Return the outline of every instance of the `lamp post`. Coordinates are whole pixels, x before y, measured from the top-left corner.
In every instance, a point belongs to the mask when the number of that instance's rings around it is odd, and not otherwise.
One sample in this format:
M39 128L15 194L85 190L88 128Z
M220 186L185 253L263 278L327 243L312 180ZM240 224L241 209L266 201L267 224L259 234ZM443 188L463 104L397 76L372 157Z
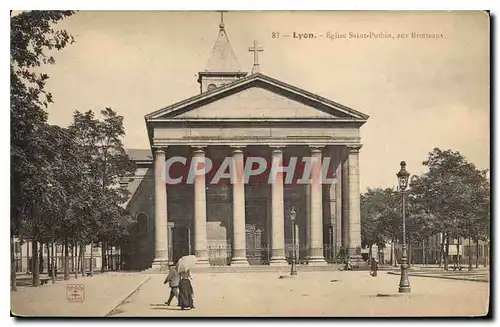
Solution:
M399 287L399 293L410 293L411 291L408 276L407 249L406 248L406 231L405 198L405 190L408 185L409 175L410 175L406 169L406 161L400 162L401 168L397 175L399 186L402 196L402 209L403 231L402 257L401 270L401 275Z
M292 223L292 259L290 275L297 275L296 264L296 239L295 230L296 230L295 226L296 212L294 207L292 206L289 217Z

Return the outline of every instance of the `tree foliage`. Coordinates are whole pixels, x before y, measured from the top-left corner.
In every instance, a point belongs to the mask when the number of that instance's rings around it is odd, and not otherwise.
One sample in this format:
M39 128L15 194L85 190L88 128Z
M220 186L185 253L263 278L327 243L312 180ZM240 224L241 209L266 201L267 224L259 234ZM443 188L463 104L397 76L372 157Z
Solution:
M43 65L56 63L50 54L55 50L60 50L73 42L73 38L67 31L55 29L56 24L63 19L73 15L73 11L26 11L11 17L11 54L10 61L11 85L11 251L14 236L32 240L32 244L54 242L85 245L90 241L103 240L114 243L126 236L131 222L122 206L127 196L126 192L118 187L119 178L133 173L135 168L125 152L122 141L124 135L123 118L109 107L101 111L102 120L95 118L92 111L75 113L73 124L68 129L47 124L47 108L53 100L51 94L46 89L48 75L43 72ZM38 256L33 252L33 283L38 286ZM15 265L12 265L13 290L15 288Z
M442 233L453 239L470 237L475 240L485 240L489 238L490 214L490 185L486 170L479 170L459 152L450 150L445 151L435 148L430 152L427 160L423 162L424 166L428 167L428 171L419 176L412 176L409 187L406 191L406 232L407 242L421 242L427 240L430 236ZM370 189L365 193L361 195L361 203L362 241L364 245L375 244L384 240L402 240L402 229L401 192L390 189Z

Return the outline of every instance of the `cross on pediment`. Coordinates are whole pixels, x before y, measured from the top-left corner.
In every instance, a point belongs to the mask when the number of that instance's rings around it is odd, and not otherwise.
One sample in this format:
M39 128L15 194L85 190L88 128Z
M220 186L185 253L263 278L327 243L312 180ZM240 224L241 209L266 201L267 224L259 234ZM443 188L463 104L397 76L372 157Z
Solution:
M263 52L264 50L263 48L258 45L258 41L256 39L254 42L254 46L249 48L248 49L249 52L253 52L254 54L254 64L252 70L252 74L255 73L260 72L260 70L258 58L258 52Z

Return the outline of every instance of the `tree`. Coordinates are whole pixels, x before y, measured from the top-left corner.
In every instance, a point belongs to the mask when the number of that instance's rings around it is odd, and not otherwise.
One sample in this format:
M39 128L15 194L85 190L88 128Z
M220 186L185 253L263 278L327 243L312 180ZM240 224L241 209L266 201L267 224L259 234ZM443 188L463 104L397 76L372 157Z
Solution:
M54 30L52 26L67 16L73 15L73 11L27 11L19 14L11 18L10 70L11 74L10 79L11 84L10 95L11 127L11 242L13 241L13 237L19 230L22 216L36 220L36 206L33 205L35 201L27 188L33 190L43 188L47 183L37 178L39 165L33 164L39 159L33 154L41 152L34 149L39 134L47 118L46 107L52 100L52 95L45 90L45 85L48 79L47 74L34 72L33 69L45 64L54 64L54 58L45 54L46 50L60 50L73 41L72 37L64 30ZM15 274L15 266L13 263L11 271L11 279L12 289L16 291ZM13 261L13 252L10 257Z
M429 154L428 160L422 163L429 168L428 172L413 180L410 184L412 191L412 201L421 213L431 215L434 219L434 230L444 233L446 240L445 270L448 270L448 257L450 240L465 237L469 237L478 226L477 217L483 216L488 207L484 204L490 202L486 198L489 191L489 186L485 177L486 172L480 171L471 163L467 161L463 155L456 151L449 150L443 151L435 147ZM460 264L460 260L457 256L457 263ZM477 192L478 188L484 191Z
M387 239L394 239L398 237L396 234L400 229L397 225L398 207L395 201L395 195L392 189L369 189L366 193L361 195L361 230L362 244L369 247L369 258L372 258L372 247L374 244L381 245L385 245Z
M106 265L106 248L108 242L116 240L116 236L121 234L115 234L115 228L121 226L114 218L125 216L120 204L124 203L128 195L127 190L121 189L117 186L121 177L131 176L135 171L135 166L126 153L123 146L122 139L125 134L123 126L123 118L110 108L106 108L99 113L104 117L102 121L96 118L94 112L90 111L83 113L76 111L74 115L74 120L70 128L80 145L80 156L86 160L84 181L87 187L85 208L82 208L81 215L85 216L88 223L88 239L93 247L94 241L101 242L102 247L103 269Z

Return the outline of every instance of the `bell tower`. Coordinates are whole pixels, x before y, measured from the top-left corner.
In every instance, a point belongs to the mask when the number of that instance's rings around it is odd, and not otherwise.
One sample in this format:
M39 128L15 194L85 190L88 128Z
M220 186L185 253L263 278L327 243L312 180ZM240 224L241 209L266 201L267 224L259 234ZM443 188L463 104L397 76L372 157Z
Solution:
M246 76L247 72L242 71L231 45L225 29L225 25L223 19L223 12L221 12L221 20L219 24L219 31L218 36L213 48L209 59L207 63L205 71L199 72L198 77L198 82L200 85L200 93L208 92Z

